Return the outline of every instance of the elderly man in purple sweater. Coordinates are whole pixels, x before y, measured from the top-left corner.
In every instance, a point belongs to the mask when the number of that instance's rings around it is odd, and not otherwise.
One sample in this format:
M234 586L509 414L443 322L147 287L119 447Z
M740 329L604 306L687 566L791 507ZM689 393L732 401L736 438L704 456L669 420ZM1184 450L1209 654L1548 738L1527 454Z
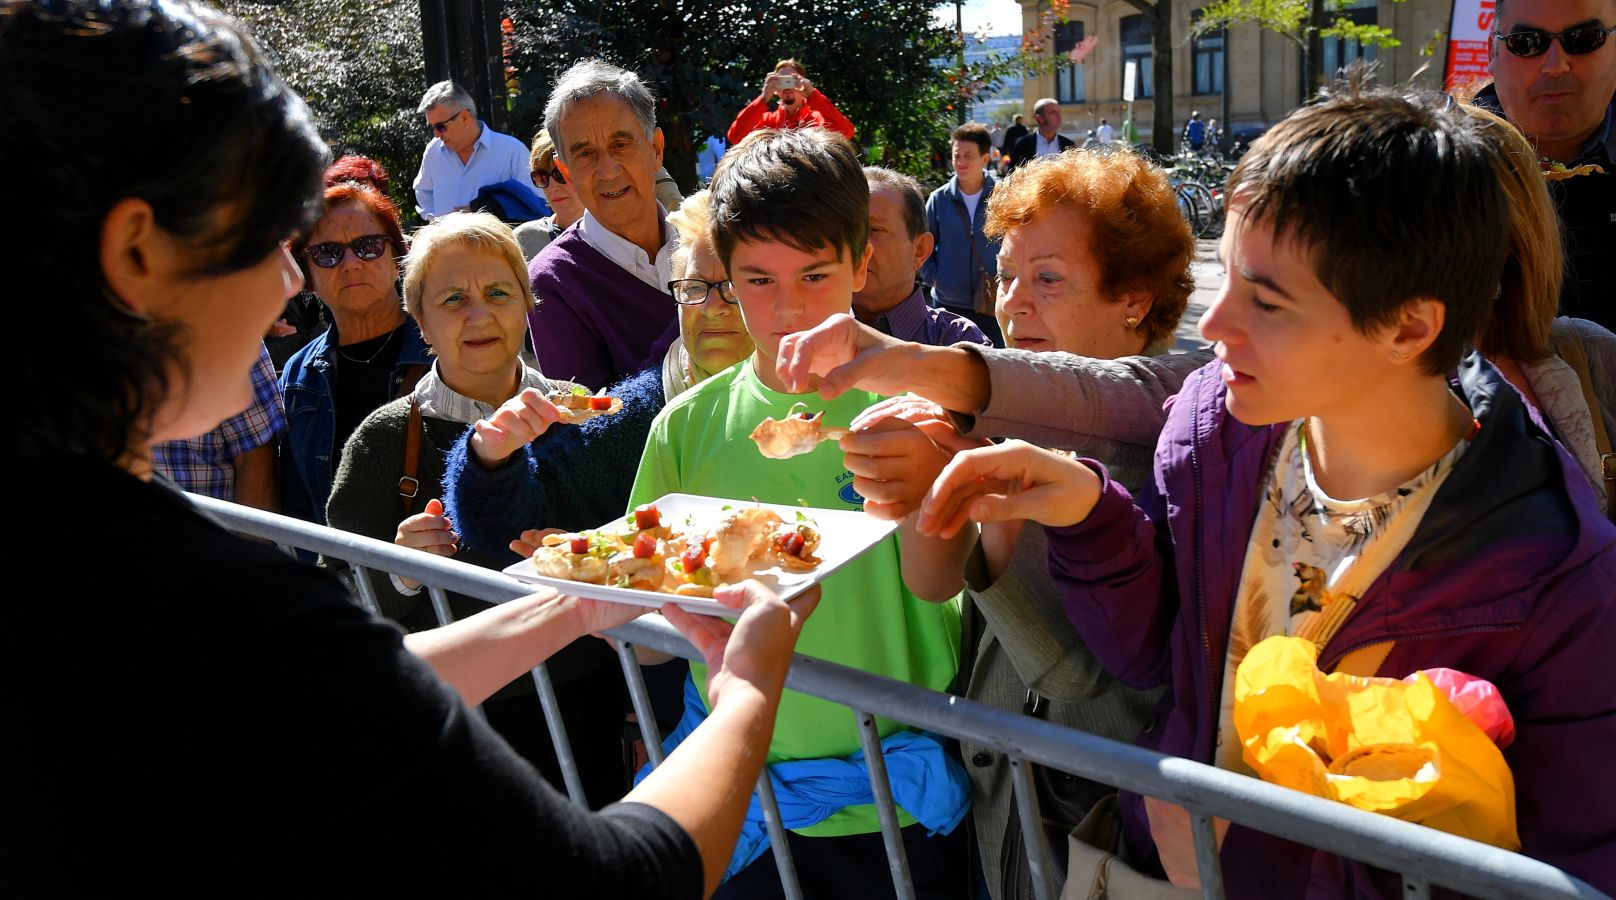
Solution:
M926 226L924 197L919 184L910 176L882 167L866 167L864 171L870 190L870 244L873 252L864 289L854 294L853 308L858 320L900 340L935 346L948 346L964 341L991 347L991 342L978 326L965 317L928 305L922 288L916 283L916 273L934 250L934 238Z
M668 291L671 255L679 242L655 196L656 174L663 157L664 138L656 126L653 95L635 74L595 59L573 65L558 81L545 108L545 126L555 145L557 166L586 209L583 217L532 259L529 272L538 307L529 315L531 339L540 370L596 389L619 381L661 357L678 333L676 305Z

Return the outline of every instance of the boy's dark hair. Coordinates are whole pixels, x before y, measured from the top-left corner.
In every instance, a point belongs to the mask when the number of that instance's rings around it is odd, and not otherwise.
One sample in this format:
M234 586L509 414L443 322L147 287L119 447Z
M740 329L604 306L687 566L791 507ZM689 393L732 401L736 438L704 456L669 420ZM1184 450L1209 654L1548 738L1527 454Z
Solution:
M990 133L986 126L979 123L971 122L958 126L952 133L951 138L956 141L969 142L976 144L981 154L985 156L991 152L992 143Z
M728 267L735 245L742 240L779 242L806 253L833 246L840 261L845 248L856 263L864 255L869 235L869 186L851 143L836 133L820 128L781 130L763 129L752 133L727 153L711 184L712 244L720 260Z
M1291 240L1310 251L1318 279L1346 306L1354 326L1362 333L1393 324L1406 301L1434 297L1447 308L1443 329L1422 357L1422 370L1434 376L1451 371L1485 325L1496 296L1508 251L1509 225L1505 197L1492 172L1491 152L1479 123L1449 102L1435 105L1391 90L1365 86L1359 71L1318 103L1295 111L1253 144L1229 178L1227 193L1250 220L1267 223L1278 240Z
M866 166L864 172L872 194L878 187L886 187L898 192L903 201L904 221L909 239L914 239L927 230L924 193L918 181L909 175L882 167Z

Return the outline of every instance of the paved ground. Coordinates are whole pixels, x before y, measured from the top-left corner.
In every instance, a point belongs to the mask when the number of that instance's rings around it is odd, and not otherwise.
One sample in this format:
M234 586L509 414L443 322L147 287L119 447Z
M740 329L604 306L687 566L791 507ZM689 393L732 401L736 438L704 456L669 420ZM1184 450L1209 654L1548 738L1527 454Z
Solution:
M1216 259L1217 241L1209 239L1197 240L1196 258L1192 264L1196 287L1176 334L1176 350L1191 350L1206 346L1206 342L1201 339L1197 325L1200 317L1210 305L1221 286L1224 271Z

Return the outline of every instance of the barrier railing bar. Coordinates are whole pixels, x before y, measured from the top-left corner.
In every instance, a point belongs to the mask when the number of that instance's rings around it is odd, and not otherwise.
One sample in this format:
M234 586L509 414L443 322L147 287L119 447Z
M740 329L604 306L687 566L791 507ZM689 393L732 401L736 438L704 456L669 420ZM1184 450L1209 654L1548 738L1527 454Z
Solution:
M1606 898L1605 894L1565 872L1540 861L1430 829L1351 808L1195 762L1164 755L810 657L795 655L786 683L792 689L936 733L969 739L984 747L1127 790L1156 797L1390 871L1418 873L1417 880L1485 898ZM536 590L494 571L209 498L191 496L194 505L241 533L384 569L494 604L523 596ZM665 622L652 615L611 630L610 635L689 659L699 658L693 647Z
M1011 754L1008 758L1011 769L1011 780L1024 842L1027 852L1032 884L1037 900L1056 900L1056 891L1049 864L1053 857L1042 824L1042 815L1032 778L1030 765L1024 760Z
M533 677L569 798L580 808L588 809L587 799L570 745L552 681L545 666L540 664L531 671Z
M429 599L433 609L435 617L440 626L448 624L455 620L448 602L446 592L442 587L434 586L428 586Z
M786 900L803 900L803 894L795 867L793 857L766 766L760 774L757 784L757 791L764 814L766 829L770 838L772 850Z
M380 617L380 608L372 585L369 579L367 566L354 563L351 567L355 588L362 607L373 615Z
M635 656L632 643L627 641L617 641L617 652L650 765L654 769L662 763L664 756L662 751L660 731L639 663Z
M1223 900L1224 895L1221 864L1213 818L1203 812L1190 810L1191 826L1196 855L1203 900Z
M1405 900L1430 900L1430 886L1429 882L1410 875L1405 874L1403 879Z
M895 890L897 900L914 900L915 895L897 813L874 715L853 705L852 710L858 722L861 741Z
M283 542L275 542L275 546L285 554L294 558L296 557L296 551L291 544Z

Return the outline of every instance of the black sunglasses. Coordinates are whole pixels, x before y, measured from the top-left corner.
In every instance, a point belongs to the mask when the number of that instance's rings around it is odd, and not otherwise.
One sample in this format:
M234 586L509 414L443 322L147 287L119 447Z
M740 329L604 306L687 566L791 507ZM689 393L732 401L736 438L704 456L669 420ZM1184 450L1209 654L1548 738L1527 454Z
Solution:
M532 179L536 186L542 189L548 188L552 180L558 184L564 185L568 183L558 166L549 170L533 169L531 175Z
M437 123L429 123L430 128L434 133L441 134L446 132L448 125L458 117L464 110L458 110L442 121Z
M392 240L388 236L379 234L363 235L348 243L336 242L324 242L307 247L305 253L314 265L321 268L334 268L341 263L350 248L360 261L370 261L381 257L387 250Z
M1588 25L1565 30L1556 34L1538 29L1521 29L1508 34L1494 32L1510 53L1520 57L1534 57L1545 53L1553 40L1559 39L1564 52L1570 55L1584 55L1595 52L1605 44L1607 38L1616 28L1605 28L1600 25Z
M699 305L705 302L712 290L717 289L721 300L732 305L738 304L738 298L733 294L731 281L711 282L700 279L686 278L667 282L668 290L678 305Z

